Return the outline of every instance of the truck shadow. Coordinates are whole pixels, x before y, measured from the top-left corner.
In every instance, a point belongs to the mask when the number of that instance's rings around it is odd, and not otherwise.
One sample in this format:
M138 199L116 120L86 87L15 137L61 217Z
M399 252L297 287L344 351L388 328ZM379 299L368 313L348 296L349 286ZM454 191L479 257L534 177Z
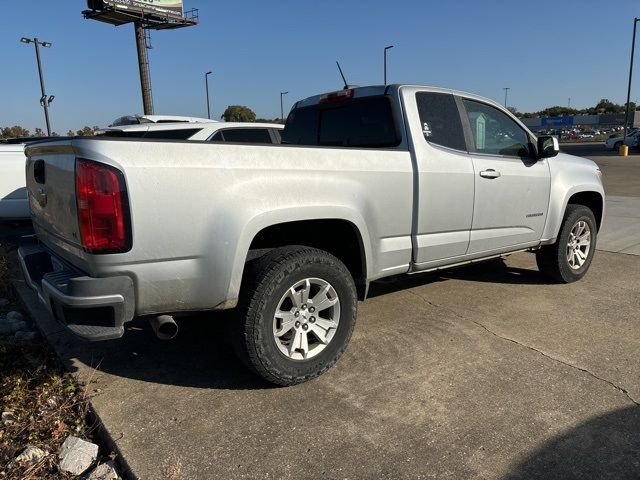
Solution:
M562 479L581 479L585 480L608 479L622 480L640 478L640 409L637 405L616 410L589 420L547 442L513 469L503 480Z
M155 383L209 389L230 389L234 390L275 388L270 384L260 379L241 363L235 355L230 340L232 336L231 327L236 320L234 312L215 313L211 312L176 319L181 330L175 339L165 342L158 340L146 320L137 319L127 325L127 330L123 338L109 342L90 343L79 341L66 332L56 334L64 337L63 351L66 357L78 359L82 364L112 375ZM527 270L509 267L498 261L493 261L454 270L388 279L375 283L371 289L371 296L380 296L404 289L452 279L487 282L543 284L545 279L535 270ZM86 378L87 372L80 375Z
M536 269L527 269L508 266L502 258L492 260L459 267L431 272L419 273L412 275L402 275L383 279L372 283L369 292L369 298L388 294L405 289L453 279L457 280L488 283L530 285L547 285L553 283Z

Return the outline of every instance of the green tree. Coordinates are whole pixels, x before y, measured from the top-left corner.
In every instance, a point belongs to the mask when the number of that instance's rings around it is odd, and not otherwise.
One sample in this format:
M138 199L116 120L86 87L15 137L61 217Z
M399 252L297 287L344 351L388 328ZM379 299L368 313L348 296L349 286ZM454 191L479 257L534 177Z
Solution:
M71 137L75 136L75 134L72 130L68 130L67 134L66 135L66 136Z
M235 105L229 105L221 116L227 122L254 122L256 118L255 113L249 108L245 106Z
M256 118L255 121L257 123L268 123L281 124L285 124L286 122L286 118L285 120L278 118L272 119Z
M522 114L518 111L516 107L510 106L506 108L514 115L519 118L522 117Z
M76 132L78 136L93 136L95 131L99 129L99 127L98 126L88 127L90 126L86 126L81 129L82 130L77 130L77 132Z
M43 130L41 128L37 127L36 126L33 136L37 137L41 137L45 136L45 134Z
M30 134L29 130L17 125L11 126L13 127L8 127L0 128L0 138L5 138L26 137Z
M594 108L594 114L606 114L619 113L623 113L625 109L624 105L615 104L607 99L601 99L598 103Z
M554 117L574 115L580 113L576 109L560 106L553 106L537 112L537 116L550 117Z

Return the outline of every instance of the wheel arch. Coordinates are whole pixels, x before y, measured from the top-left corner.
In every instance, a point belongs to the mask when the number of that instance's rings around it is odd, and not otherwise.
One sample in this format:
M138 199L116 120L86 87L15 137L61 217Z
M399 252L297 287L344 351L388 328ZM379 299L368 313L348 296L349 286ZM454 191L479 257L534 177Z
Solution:
M604 219L605 210L604 193L602 186L595 183L587 183L575 185L567 189L562 185L557 183L556 185L552 185L550 201L547 220L541 241L541 245L547 245L555 242L559 233L567 207L570 203L574 203L584 205L592 209L596 218L597 226L599 231Z
M355 281L359 299L366 298L368 286L367 276L371 269L371 247L369 233L361 216L351 209L330 207L330 209L313 208L306 212L296 207L295 213L290 209L266 212L256 217L246 225L237 248L227 298L235 305L239 296L246 262L259 257L273 248L291 245L300 245L317 248L333 254L347 266ZM326 215L330 211L335 215Z
M572 194L567 201L565 208L570 204L576 204L588 207L593 213L595 218L598 231L600 230L603 218L604 208L604 200L602 196L599 192L591 191L583 191Z

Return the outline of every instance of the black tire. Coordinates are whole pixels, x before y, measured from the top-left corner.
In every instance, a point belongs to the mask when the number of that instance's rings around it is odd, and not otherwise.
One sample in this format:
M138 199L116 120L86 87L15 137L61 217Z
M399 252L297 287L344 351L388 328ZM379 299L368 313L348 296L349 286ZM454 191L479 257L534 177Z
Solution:
M349 271L341 261L325 251L303 246L290 246L272 250L263 256L247 264L238 307L240 317L237 322L235 349L241 360L257 374L273 384L284 386L297 384L319 376L334 365L347 347L355 326L357 310L357 297L354 281ZM308 359L295 360L286 356L278 348L273 330L274 314L282 297L292 285L307 278L319 278L329 283L336 291L340 304L339 321L332 338L318 354Z
M621 146L622 146L622 142L616 142L614 145L614 146L613 150L615 151L619 151Z
M556 243L543 247L536 252L536 259L539 271L560 283L570 283L581 279L586 273L592 261L596 249L597 231L596 221L593 212L587 207L583 205L568 204ZM571 267L567 258L567 249L572 229L579 221L583 221L587 223L591 233L590 246L586 259L583 265L576 269Z

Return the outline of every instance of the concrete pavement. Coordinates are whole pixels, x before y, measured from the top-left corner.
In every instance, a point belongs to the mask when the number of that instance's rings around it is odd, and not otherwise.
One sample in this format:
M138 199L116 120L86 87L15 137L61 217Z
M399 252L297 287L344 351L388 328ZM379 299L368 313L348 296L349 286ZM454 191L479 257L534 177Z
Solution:
M338 366L316 381L290 388L273 388L252 376L235 360L226 341L223 317L205 317L182 320L179 338L169 343L158 342L145 322L134 322L121 340L98 344L80 343L49 322L50 339L93 393L92 403L135 474L144 479L166 478L169 471L180 471L178 478L353 478L624 478L640 477L640 365L636 359L640 340L640 257L599 252L586 279L571 285L548 285L536 270L531 254L519 254L506 261L377 283L371 299L360 306L358 325L352 343ZM27 296L28 305L34 306L36 300Z
M608 196L606 202L605 220L598 238L598 243L597 248L604 251L615 252L634 255L640 255L640 197Z

